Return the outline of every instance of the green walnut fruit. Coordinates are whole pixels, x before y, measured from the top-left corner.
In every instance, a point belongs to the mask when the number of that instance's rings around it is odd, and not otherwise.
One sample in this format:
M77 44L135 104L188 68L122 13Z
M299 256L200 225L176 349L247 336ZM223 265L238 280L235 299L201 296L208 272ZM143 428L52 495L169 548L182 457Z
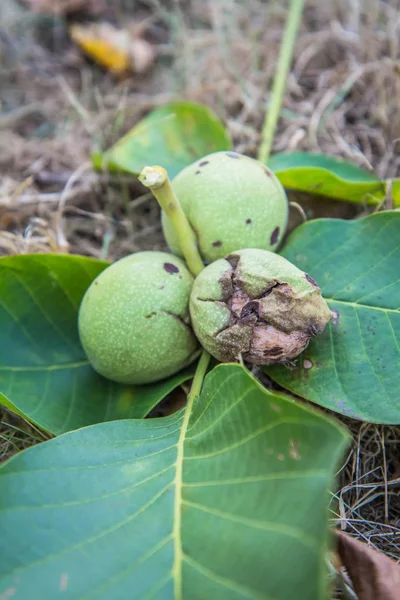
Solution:
M226 151L208 155L182 170L172 182L173 189L197 237L199 251L204 261L208 263L223 257L238 248L258 248L272 251L276 250L286 230L288 215L288 204L285 192L279 181L269 168L256 160L234 152ZM173 253L182 256L178 239L168 217L163 212L162 217L163 231L169 247Z
M190 325L189 300L193 279L182 260L168 253L147 251L130 255L116 262L106 269L94 280L83 298L79 312L79 333L81 342L91 364L98 373L116 382L132 384L143 384L160 380L172 375L192 362L198 354L198 343Z
M230 254L226 258L215 261L204 269L195 280L190 299L190 310L193 328L200 342L207 351L222 362L238 361L241 356L247 362L266 365L278 363L289 363L305 349L312 337L322 332L332 317L332 313L322 296L319 287L311 277L280 256L265 250L245 249Z

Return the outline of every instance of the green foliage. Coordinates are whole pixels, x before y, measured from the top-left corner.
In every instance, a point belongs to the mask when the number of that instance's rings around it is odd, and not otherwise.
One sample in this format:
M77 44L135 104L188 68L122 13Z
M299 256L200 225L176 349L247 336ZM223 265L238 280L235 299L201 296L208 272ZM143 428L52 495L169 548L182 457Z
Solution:
M92 369L84 353L79 340L77 326L78 309L83 296L91 281L109 264L103 261L73 256L47 254L14 256L0 259L0 403L15 412L21 414L40 427L54 434L58 434L87 425L116 419L145 417L155 405L173 389L192 376L192 370L187 370L159 383L140 387L116 384L101 377Z
M146 165L160 165L166 169L171 179L185 167L204 155L220 150L229 150L232 145L229 135L214 113L206 106L189 102L176 102L161 107L153 111L137 124L120 140L110 149L102 154L94 153L93 162L96 168L106 168L110 170L119 170L138 175Z
M58 437L17 455L0 468L0 527L4 549L0 563L0 596L24 600L92 598L226 599L325 600L328 592L324 558L328 547L328 491L332 488L335 469L348 441L345 431L328 417L286 397L266 391L242 365L219 365L206 378L201 396L174 415L161 419L143 419L163 397L194 374L190 368L162 382L139 387L116 384L101 377L91 368L79 342L77 326L78 308L86 289L108 263L87 258L61 255L26 255L0 259L0 403ZM318 281L335 317L323 335L313 340L293 368L276 366L265 369L282 387L332 410L356 418L383 423L400 423L397 391L400 386L400 212L389 211L354 222L328 219L307 223L293 232L281 254ZM138 174L145 165L162 164L172 178L193 161L218 150L230 150L232 141L222 125L208 107L179 101L153 111L106 153L92 155L95 167ZM267 162L285 187L353 202L378 204L391 194L394 204L400 206L400 181L384 182L365 170L328 156L298 152L277 154Z
M295 152L287 153L283 152L272 156L268 162L268 166L274 171L284 187L299 191L322 195L350 202L372 204L381 204L387 196L386 182L381 180L373 173L342 160L322 154L302 152ZM400 179L392 182L392 196L394 205L400 206Z
M283 256L311 275L318 283L335 317L323 335L313 340L299 359L295 369L279 366L265 368L269 375L282 386L301 396L342 414L367 421L395 424L400 423L399 391L400 387L400 211L386 211L358 220L321 219L304 224L292 233L282 251Z
M0 597L12 591L14 600L41 600L45 598L141 599L224 599L325 600L327 596L324 555L327 547L328 490L348 437L333 421L284 397L266 391L241 365L222 365L208 374L201 396L185 410L160 420L128 420L92 426L57 438L19 454L0 469L0 527L4 551L0 565Z

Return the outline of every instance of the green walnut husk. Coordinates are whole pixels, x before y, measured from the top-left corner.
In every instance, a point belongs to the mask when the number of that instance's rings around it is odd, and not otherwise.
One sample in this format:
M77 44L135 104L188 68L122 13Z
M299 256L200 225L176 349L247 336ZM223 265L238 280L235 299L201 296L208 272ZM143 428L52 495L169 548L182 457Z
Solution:
M238 248L257 248L274 251L278 248L280 242L286 230L288 215L288 203L285 191L279 181L269 168L256 160L231 151L210 154L182 170L172 182L173 189L197 237L198 248L203 260L209 263L221 258ZM163 231L169 247L173 253L183 256L177 236L168 217L163 212L162 217Z
M190 324L189 299L193 278L182 260L168 253L151 251L137 253L126 257L111 265L94 280L83 298L79 312L79 331L81 342L91 364L98 373L116 382L132 384L146 384L171 376L192 362L198 354L198 344Z
M242 359L247 362L262 365L289 363L306 348L311 338L321 333L332 317L332 313L322 296L319 287L311 277L280 256L265 250L247 249L237 251L207 266L196 278L190 298L190 311L194 330L203 347L213 356L222 362L230 362Z

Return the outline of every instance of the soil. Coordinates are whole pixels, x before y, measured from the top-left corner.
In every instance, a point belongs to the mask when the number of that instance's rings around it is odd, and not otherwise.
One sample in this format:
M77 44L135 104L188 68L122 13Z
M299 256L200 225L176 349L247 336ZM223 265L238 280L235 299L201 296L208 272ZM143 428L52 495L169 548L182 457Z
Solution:
M94 173L89 159L92 148L107 148L151 109L170 100L182 98L209 104L226 124L233 137L235 150L255 157L283 30L287 3L257 0L221 2L201 1L115 0L100 14L50 15L31 11L24 2L8 0L0 4L0 255L34 252L67 252L113 260L139 250L165 248L156 201L135 179ZM356 164L375 169L382 178L400 176L400 103L393 100L400 97L400 2L375 0L363 2L308 0L272 151L295 150L317 151L352 160ZM337 521L341 528L399 560L400 556L400 495L399 428L380 426L343 419L353 432L353 444L339 477L340 489L336 497ZM137 32L154 46L158 57L145 73L118 78L85 58L69 37L68 24L102 18L122 27L133 20ZM6 411L0 410L0 461L44 438L41 433ZM308 219L324 216L350 218L368 213L372 208L292 193L290 198L302 206ZM293 208L290 223L291 229L302 221L301 214Z

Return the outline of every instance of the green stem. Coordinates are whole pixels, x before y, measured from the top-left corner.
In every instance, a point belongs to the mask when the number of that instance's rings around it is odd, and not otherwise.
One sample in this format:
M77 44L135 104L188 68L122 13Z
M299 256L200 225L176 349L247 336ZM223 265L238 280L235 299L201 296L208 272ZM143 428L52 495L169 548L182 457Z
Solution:
M198 251L196 237L184 212L172 188L167 172L163 167L157 166L147 167L143 169L139 176L139 180L152 191L160 206L170 220L178 237L181 248L189 269L195 277L204 269L204 264Z
M196 370L192 384L191 389L188 396L188 403L192 403L196 397L200 395L202 385L208 366L211 357L204 349L196 368Z
M261 145L259 149L258 156L259 161L266 164L269 158L276 127L279 116L288 73L292 59L295 41L303 10L304 0L291 0L291 4L287 20L283 39L281 44L280 53L274 79L271 96L271 103L267 110L263 127Z

